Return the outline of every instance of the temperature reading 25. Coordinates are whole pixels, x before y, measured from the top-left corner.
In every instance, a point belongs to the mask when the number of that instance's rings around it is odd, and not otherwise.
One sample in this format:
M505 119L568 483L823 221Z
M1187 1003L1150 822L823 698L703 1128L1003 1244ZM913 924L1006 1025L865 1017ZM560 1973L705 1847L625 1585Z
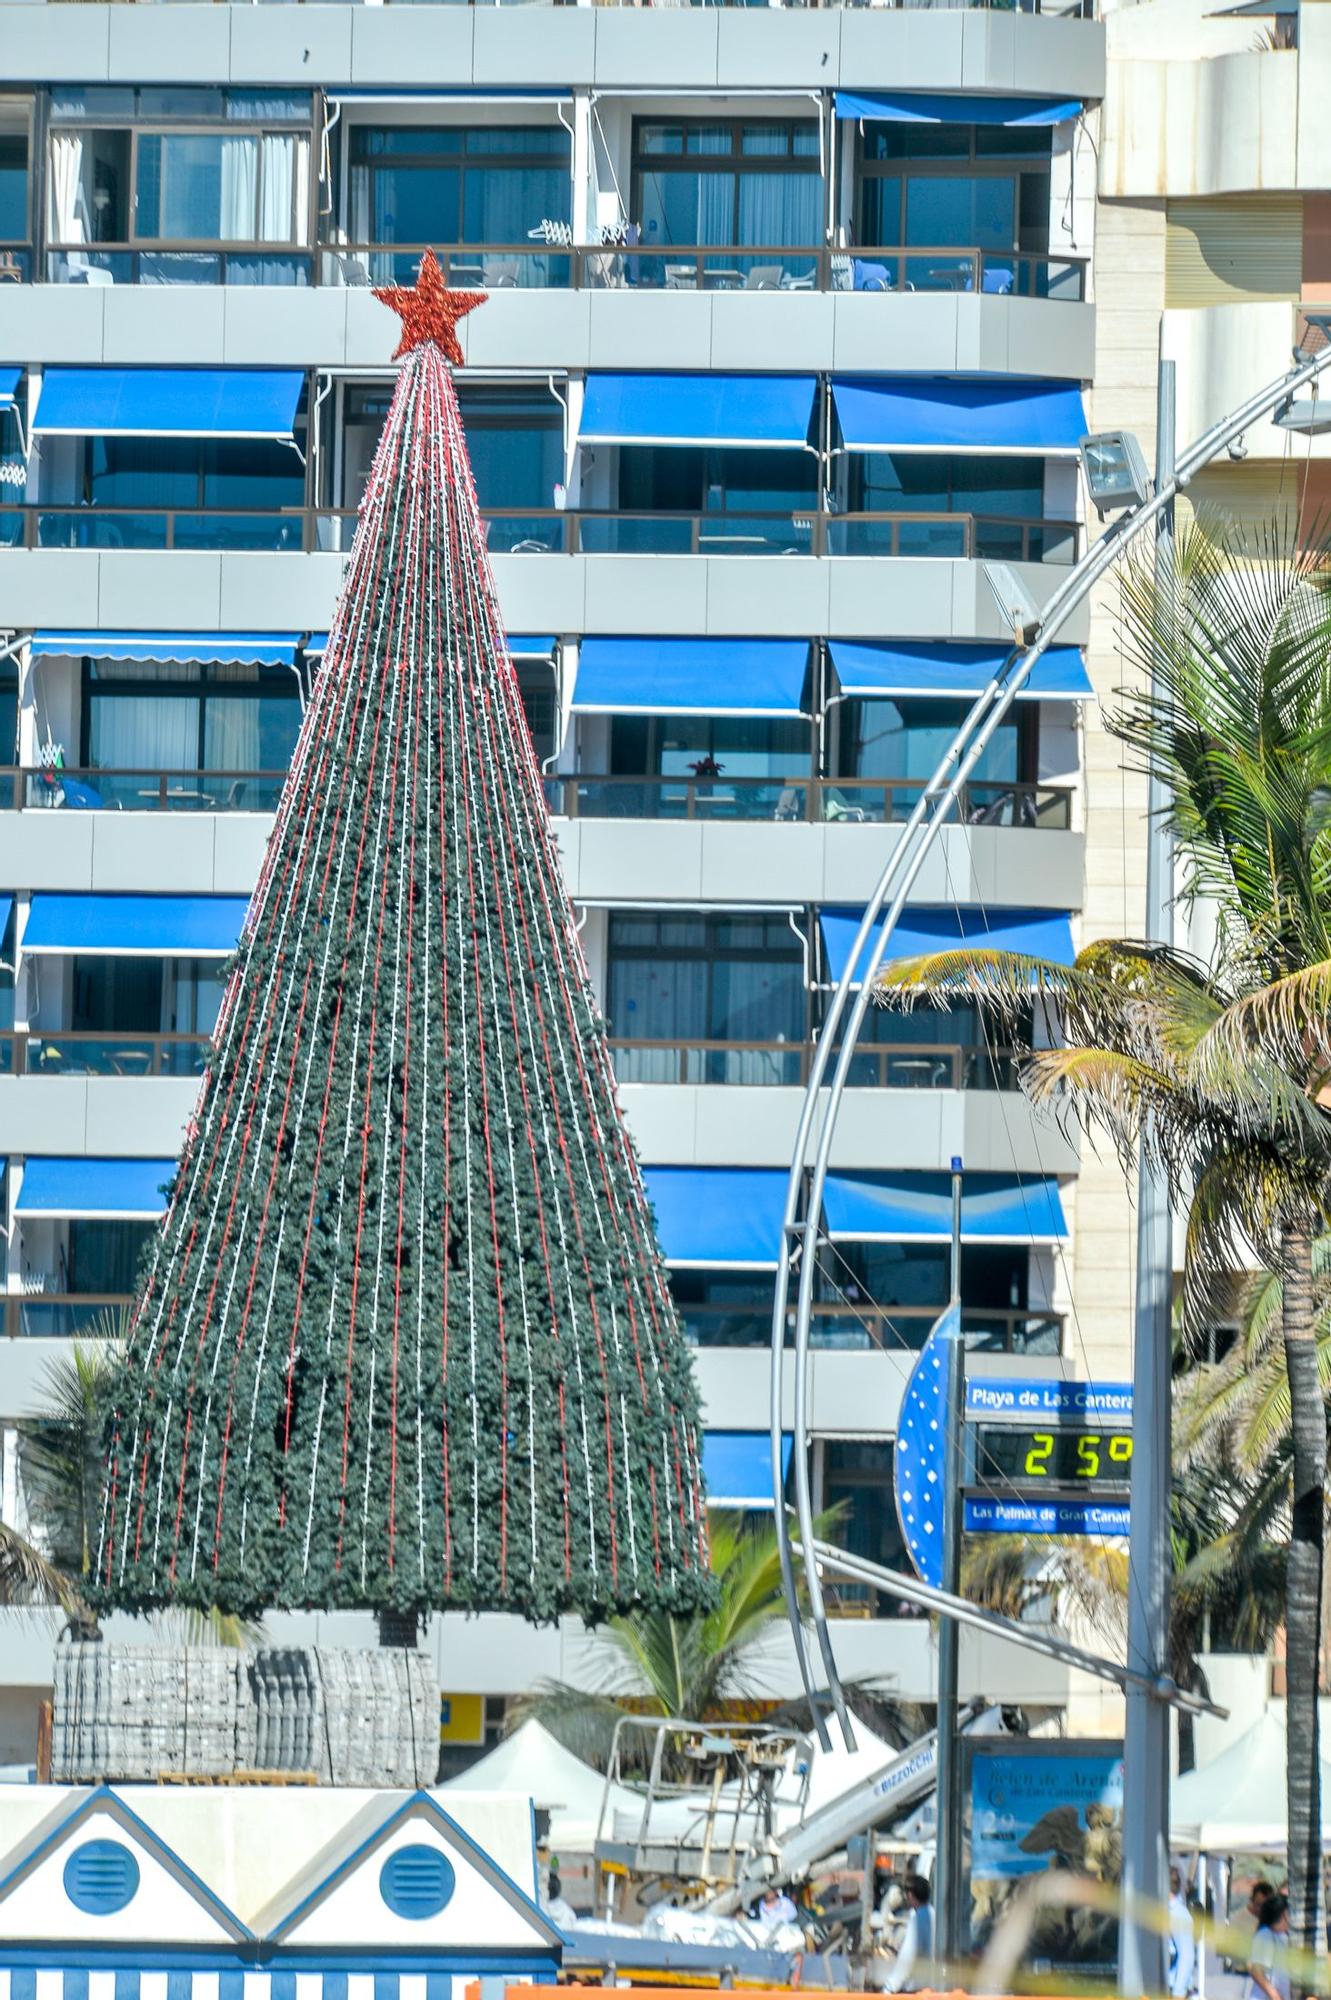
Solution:
M1078 1486L1123 1486L1129 1478L1133 1446L1131 1433L1122 1429L1103 1431L1065 1427L1042 1429L1003 1425L977 1426L975 1471L977 1483L982 1487L1047 1485Z

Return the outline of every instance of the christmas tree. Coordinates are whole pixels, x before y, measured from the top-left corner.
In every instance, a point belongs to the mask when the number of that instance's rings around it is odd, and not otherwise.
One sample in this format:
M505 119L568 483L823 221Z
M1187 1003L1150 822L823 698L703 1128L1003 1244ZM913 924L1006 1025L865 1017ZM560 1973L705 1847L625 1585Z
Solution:
M145 1267L111 1411L96 1588L103 1604L139 1609L180 1603L254 1614L270 1607L495 1608L546 1620L567 1609L593 1620L634 1605L687 1613L711 1598L693 1380L570 909L499 614L450 367L461 360L454 327L485 295L447 292L430 256L415 287L379 293L402 315L402 366L363 502L349 569L228 985L210 1062L163 1223Z

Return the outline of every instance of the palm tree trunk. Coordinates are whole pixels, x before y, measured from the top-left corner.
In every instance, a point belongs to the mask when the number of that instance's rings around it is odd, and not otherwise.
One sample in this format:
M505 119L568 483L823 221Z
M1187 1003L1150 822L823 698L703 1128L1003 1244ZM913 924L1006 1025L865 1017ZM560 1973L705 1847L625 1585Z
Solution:
M1311 1234L1305 1226L1286 1228L1281 1241L1282 1325L1290 1398L1293 1457L1292 1528L1286 1580L1287 1765L1288 1873L1291 1941L1320 1954L1326 1946L1322 1900L1320 1765L1318 1701L1322 1607L1326 1463L1326 1412L1319 1377L1314 1326Z

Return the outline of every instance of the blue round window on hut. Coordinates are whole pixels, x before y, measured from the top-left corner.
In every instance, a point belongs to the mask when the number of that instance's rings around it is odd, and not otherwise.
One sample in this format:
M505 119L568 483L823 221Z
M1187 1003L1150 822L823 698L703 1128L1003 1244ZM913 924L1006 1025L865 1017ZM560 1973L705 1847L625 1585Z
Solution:
M414 1921L422 1921L439 1914L451 1900L455 1886L455 1873L447 1857L433 1847L417 1844L398 1849L385 1861L380 1874L380 1893L387 1907L397 1916Z
M136 1858L128 1847L117 1841L103 1838L90 1840L75 1849L68 1859L63 1872L64 1887L69 1900L84 1913L99 1916L114 1914L127 1906L139 1888L140 1872Z

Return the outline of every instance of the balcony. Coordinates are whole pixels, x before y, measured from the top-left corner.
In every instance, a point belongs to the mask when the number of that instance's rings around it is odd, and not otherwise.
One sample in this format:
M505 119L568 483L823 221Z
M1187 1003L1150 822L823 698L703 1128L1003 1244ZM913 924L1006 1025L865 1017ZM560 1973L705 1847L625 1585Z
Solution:
M675 246L536 244L526 242L456 246L350 243L320 249L319 274L324 286L364 287L414 283L422 256L433 248L449 285L495 292L526 290L713 292L940 293L1084 302L1088 259L1044 252L994 252L974 246L858 246L852 250L815 246ZM127 261L149 253L113 252L108 266L117 282L133 282L139 271ZM184 253L178 282L225 283L225 275L193 274L192 253ZM152 277L157 283L160 254L154 251Z
M811 1326L811 1347L821 1351L918 1353L944 1304L884 1308L868 1305L815 1305ZM1045 1310L962 1308L962 1328L969 1353L1053 1355L1061 1353L1065 1315ZM697 1348L769 1348L772 1332L770 1311L753 1308L688 1303L678 1307L689 1341ZM786 1345L793 1345L793 1325L787 1329Z
M275 813L287 773L283 771L237 771L165 770L155 767L120 769L93 767L52 770L48 768L0 769L0 810L29 811L66 810L195 813Z
M52 1030L19 1030L0 1033L0 1071L17 1076L49 1077L200 1078L204 1072L211 1043L207 1034L128 1034L56 1029Z

